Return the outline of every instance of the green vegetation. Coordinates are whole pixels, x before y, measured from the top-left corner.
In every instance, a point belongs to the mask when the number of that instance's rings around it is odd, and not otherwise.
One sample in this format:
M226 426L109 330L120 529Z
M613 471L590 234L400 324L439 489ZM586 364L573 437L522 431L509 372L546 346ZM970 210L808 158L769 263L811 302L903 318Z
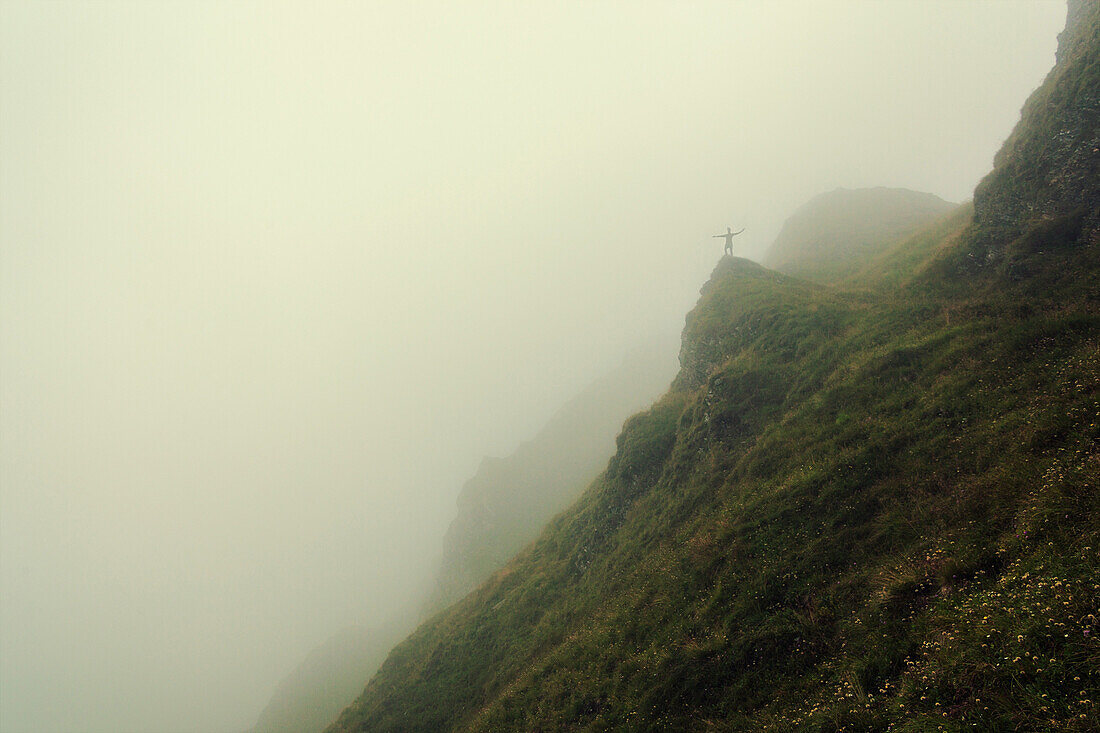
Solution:
M995 181L975 206L975 224L960 213L902 243L884 243L862 263L859 283L811 284L732 257L722 260L685 325L681 373L663 400L626 423L609 466L571 509L555 518L539 538L472 594L426 623L399 647L331 731L663 730L782 731L1097 730L1100 721L1100 360L1100 247L1094 225L1097 206L1055 206L1015 223L1007 240L1004 220L991 225L984 202L998 197ZM1090 90L1066 100L1096 99L1100 86L1098 3L1076 5L1078 26L1062 38L1075 52L1059 54L1063 64L1086 64L1051 75ZM1046 128L1028 129L1027 117L1008 144L1026 152ZM1090 33L1087 53L1077 44L1082 27Z
M1018 292L992 278L948 326L944 308L914 292L905 304L838 303L833 292L793 288L804 318L772 323L734 346L698 389L673 391L651 411L628 421L609 469L577 505L490 583L421 630L395 652L359 702L343 716L344 728L415 729L523 730L647 726L699 729L836 728L880 729L903 719L912 731L977 719L1035 728L1064 724L1069 730L1097 697L1100 650L1094 621L1099 540L1096 446L1100 436L1100 319L1086 302L1058 313L1019 316ZM761 287L754 264L729 262L687 330L709 319L726 294ZM1028 639L1031 663L1026 706L1012 690L1024 646L1017 637ZM976 628L977 612L990 619Z
M1069 0L1068 28L1059 36L1058 61L1041 87L1026 102L1020 123L995 157L993 171L976 187L975 198L977 227L969 251L976 264L996 260L1004 246L1040 220L1060 217L1082 209L1095 239L1100 216L1100 106L1097 77L1100 72L1100 18L1094 0Z
M665 390L674 375L675 356L666 343L632 352L616 367L563 406L532 440L521 445L513 454L501 459L486 459L459 496L458 514L446 536L444 560L433 592L426 605L428 612L437 612L466 595L536 537L547 521L571 503L603 468L615 450L614 437L625 416ZM357 696L393 647L412 627L415 615L370 632L348 628L311 652L303 663L279 685L251 733L312 733L324 730Z

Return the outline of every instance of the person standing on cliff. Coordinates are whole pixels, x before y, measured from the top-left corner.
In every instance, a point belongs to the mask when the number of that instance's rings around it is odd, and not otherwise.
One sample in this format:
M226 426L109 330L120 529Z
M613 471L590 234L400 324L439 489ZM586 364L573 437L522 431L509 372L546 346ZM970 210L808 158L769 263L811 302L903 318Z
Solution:
M737 232L732 232L732 228L727 226L727 233L722 235L713 235L712 238L725 238L725 252L732 256L733 254L733 237L738 235L746 229L743 228Z

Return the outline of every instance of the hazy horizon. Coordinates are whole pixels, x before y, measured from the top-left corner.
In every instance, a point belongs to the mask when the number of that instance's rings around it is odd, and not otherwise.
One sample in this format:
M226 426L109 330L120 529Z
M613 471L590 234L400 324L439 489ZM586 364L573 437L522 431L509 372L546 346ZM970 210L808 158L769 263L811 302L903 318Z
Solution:
M966 201L1051 65L1066 10L1062 2L851 2L619 3L521 6L505 3L5 3L0 6L0 729L4 732L241 731L252 724L277 684L317 645L344 626L380 624L417 603L432 577L458 490L486 454L505 455L534 434L558 407L636 348L676 333L723 248L713 234L744 226L737 252L758 260L786 217L814 195L839 187L897 186Z

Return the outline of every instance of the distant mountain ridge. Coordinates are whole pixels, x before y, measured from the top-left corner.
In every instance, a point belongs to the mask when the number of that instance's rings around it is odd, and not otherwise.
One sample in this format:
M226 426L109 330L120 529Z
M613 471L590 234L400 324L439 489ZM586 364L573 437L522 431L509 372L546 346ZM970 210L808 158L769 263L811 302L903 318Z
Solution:
M312 651L302 663L278 685L270 701L249 733L310 733L324 730L353 699L381 663L401 634L394 628L372 629L352 627L343 630Z
M878 187L861 189L839 189L817 196L798 209L785 223L776 239L764 256L763 265L784 273L820 282L832 283L854 274L875 255L923 229L952 211L956 206L932 194L897 188Z
M526 544L535 538L543 526L557 513L573 502L606 464L614 450L614 439L627 416L652 402L667 387L675 373L675 361L664 344L634 351L615 369L599 379L562 407L536 436L505 458L485 458L474 476L465 483L458 499L457 513L444 539L444 553L434 590L425 607L425 614L435 613L463 597L502 566Z

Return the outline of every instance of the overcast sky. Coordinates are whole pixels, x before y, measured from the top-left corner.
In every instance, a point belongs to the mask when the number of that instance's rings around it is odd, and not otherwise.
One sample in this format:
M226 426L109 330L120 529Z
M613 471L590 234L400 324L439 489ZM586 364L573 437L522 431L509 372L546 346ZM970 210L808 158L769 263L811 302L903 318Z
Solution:
M678 329L723 246L710 235L745 225L739 252L757 258L794 207L833 187L903 186L965 201L1051 64L1066 8L1061 2L783 2L427 3L5 2L0 11L0 725L4 732L233 731L250 726L277 682L325 637L348 623L375 623L415 602L436 561L458 489L485 454L503 455L536 431L555 408L635 347Z

